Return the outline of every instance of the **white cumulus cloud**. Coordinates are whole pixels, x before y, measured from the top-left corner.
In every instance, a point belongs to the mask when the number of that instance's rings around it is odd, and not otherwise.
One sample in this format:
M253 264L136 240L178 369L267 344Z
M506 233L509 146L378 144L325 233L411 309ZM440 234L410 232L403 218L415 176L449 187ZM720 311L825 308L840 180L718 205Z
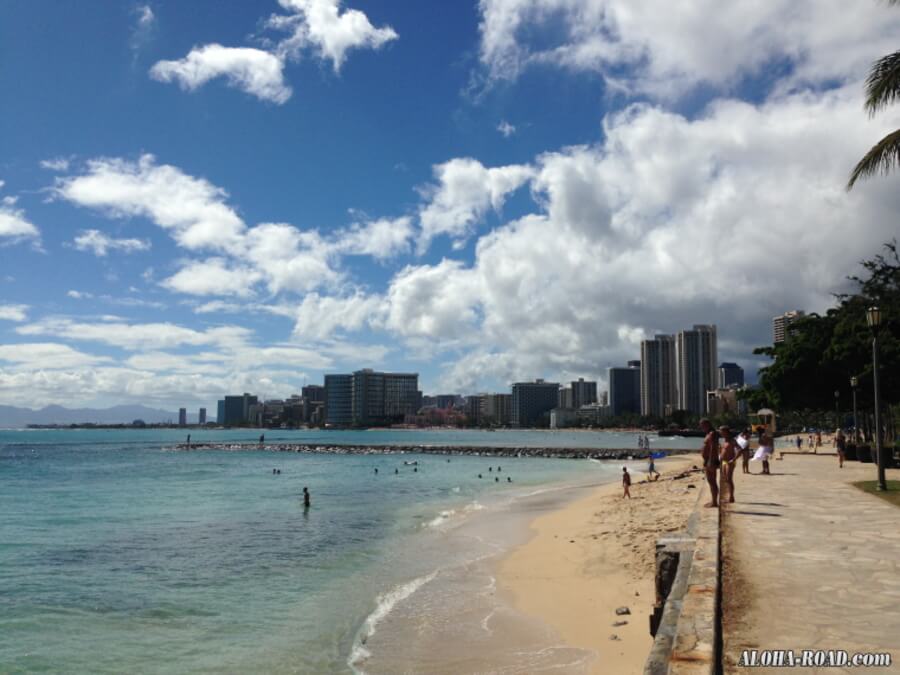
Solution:
M176 82L186 91L193 91L215 78L225 77L229 85L264 100L279 104L285 103L292 95L291 87L285 83L283 75L284 61L279 56L263 50L249 47L227 47L213 43L192 49L186 57L178 60L166 60L156 63L150 70L151 77L162 82Z
M896 11L875 2L865 3L850 21L844 21L847 6L838 0L737 0L725 3L714 0L701 0L689 3L661 3L654 0L480 0L480 57L491 79L514 79L527 67L544 64L576 71L597 72L624 89L664 97L682 95L700 83L730 90L741 77L759 74L766 66L791 64L791 82L825 83L854 76L879 56L894 50L900 19Z
M40 239L40 233L37 227L27 219L24 210L15 207L16 199L11 197L5 197L0 204L0 245L17 243L27 240L39 245Z
M149 250L151 246L149 241L132 238L114 238L96 229L91 229L81 232L74 240L74 247L81 251L89 251L100 257L106 256L110 250L119 250L126 253Z
M427 249L432 239L440 235L447 235L459 242L464 241L489 210L499 211L509 195L527 182L533 174L532 167L516 165L488 168L473 158L457 158L433 167L437 184L427 186L421 190L426 202L418 211L421 230L418 245L420 253Z
M0 320L4 320L17 322L21 322L27 320L27 311L30 307L25 304L0 304Z
M280 52L290 56L297 56L305 47L312 47L321 58L331 60L335 72L340 71L349 50L363 48L378 49L388 42L397 39L398 35L390 26L375 28L364 13L355 9L341 9L341 0L279 0L279 4L292 15L276 15L270 18L269 25L276 28L292 30L292 35L280 43L278 48Z
M173 165L158 165L153 155L144 154L135 162L117 158L99 158L88 161L84 174L57 179L55 190L57 195L75 204L103 211L113 217L121 218L138 216L150 218L159 226L171 231L179 245L192 250L206 248L225 251L233 250L240 245L245 228L244 223L234 210L224 202L228 194L204 179L189 176Z

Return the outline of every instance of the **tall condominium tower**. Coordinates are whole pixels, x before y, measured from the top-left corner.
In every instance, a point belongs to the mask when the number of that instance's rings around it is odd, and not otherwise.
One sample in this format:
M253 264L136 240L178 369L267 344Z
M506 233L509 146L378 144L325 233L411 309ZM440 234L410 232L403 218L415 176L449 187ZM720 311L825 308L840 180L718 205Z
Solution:
M738 364L730 362L724 362L719 365L718 372L718 380L717 384L718 388L723 389L732 386L744 386L744 370Z
M572 392L572 408L577 409L583 406L597 402L597 381L586 381L582 378L579 378L578 381L572 381L570 388Z
M718 383L718 367L717 334L715 325L695 325L692 329L680 331L676 339L676 361L678 401L678 408L697 414L705 414L707 410L707 392L716 388Z
M675 337L671 335L657 335L651 340L644 340L641 344L641 366L640 371L641 385L640 389L641 405L641 415L662 417L677 405L676 381Z
M799 319L805 316L805 312L798 310L792 310L773 318L773 344L783 343L790 333L788 329L790 325Z
M511 405L511 426L516 427L528 427L540 424L545 416L559 404L559 383L547 383L543 379L539 379L534 382L521 382L512 384Z
M616 416L627 414L640 414L641 406L641 367L628 366L630 367L610 367L608 371L610 415Z
M421 398L418 389L418 373L388 373L365 369L350 374L330 374L325 376L325 424L336 426L357 426L380 425L403 421L404 415L417 413Z

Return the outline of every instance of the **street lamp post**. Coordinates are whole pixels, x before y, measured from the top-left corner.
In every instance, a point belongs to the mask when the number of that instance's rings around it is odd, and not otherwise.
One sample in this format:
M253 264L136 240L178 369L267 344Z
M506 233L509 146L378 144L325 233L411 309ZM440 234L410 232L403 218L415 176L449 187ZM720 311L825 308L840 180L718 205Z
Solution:
M854 436L854 444L858 444L859 442L858 422L857 413L857 394L858 378L854 375L850 380L852 394L853 414Z
M867 322L873 334L872 348L873 352L873 370L875 418L875 439L878 474L878 482L877 489L882 492L887 490L885 474L885 460L883 448L880 421L880 399L878 369L878 334L882 318L880 309L875 305L867 309Z

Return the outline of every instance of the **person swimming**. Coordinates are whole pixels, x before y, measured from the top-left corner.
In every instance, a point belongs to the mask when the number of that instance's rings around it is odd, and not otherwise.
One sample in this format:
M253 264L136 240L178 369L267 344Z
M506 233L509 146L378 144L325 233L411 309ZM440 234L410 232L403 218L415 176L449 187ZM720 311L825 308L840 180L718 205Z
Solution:
M395 474L399 474L399 469L395 468Z
M508 476L507 478L507 482L511 483L512 481L511 477Z
M374 468L374 473L377 475L379 472L378 468L376 468L378 467Z

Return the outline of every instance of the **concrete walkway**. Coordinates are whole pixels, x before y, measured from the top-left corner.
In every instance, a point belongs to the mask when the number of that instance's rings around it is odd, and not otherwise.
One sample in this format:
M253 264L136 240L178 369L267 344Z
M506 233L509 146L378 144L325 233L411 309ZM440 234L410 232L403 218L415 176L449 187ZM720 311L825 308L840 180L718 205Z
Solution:
M892 652L893 664L890 668L856 668L856 672L900 673L900 508L851 486L850 482L876 479L876 468L871 464L848 462L839 470L836 456L787 456L782 461L771 461L772 476L742 475L738 465L735 477L737 503L725 506L723 521L723 653L725 673L855 672L837 668L738 668L742 649L843 650L850 652ZM888 470L888 479L900 479L900 470ZM752 471L761 471L760 463L751 463Z

